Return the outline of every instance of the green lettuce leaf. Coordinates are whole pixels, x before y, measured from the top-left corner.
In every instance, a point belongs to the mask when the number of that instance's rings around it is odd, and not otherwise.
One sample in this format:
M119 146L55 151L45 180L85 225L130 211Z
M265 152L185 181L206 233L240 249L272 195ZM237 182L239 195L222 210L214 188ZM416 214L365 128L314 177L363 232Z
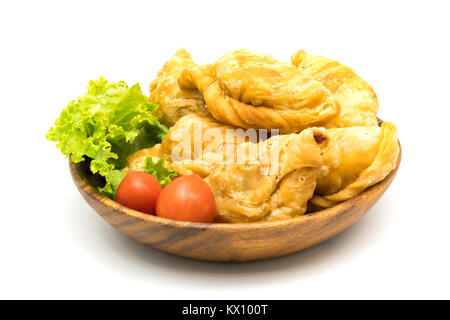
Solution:
M139 83L129 87L123 82L110 83L102 77L98 79L90 81L87 88L87 93L76 101L71 101L63 111L48 132L47 139L56 142L63 155L70 156L74 162L80 162L87 159L91 159L90 167L92 172L104 176L106 180L106 185L98 190L113 199L119 184L125 175L121 170L126 164L126 156L138 150L151 147L160 142L167 132L167 128L159 122L153 113L156 109L157 105L147 102L147 97L143 96Z
M165 167L165 163L166 159L162 158L156 162L155 163L151 157L147 157L145 162L144 171L151 174L152 175L159 181L162 187L164 187L172 181L171 178L176 176L177 172L174 170L169 169Z

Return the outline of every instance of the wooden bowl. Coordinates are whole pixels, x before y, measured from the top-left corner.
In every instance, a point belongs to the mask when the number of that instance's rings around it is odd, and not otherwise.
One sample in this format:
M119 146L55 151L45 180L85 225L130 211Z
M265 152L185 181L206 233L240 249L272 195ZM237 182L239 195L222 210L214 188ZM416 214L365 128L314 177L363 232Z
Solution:
M72 177L80 193L92 208L105 220L117 229L135 240L158 250L187 258L208 261L217 261L221 262L232 261L238 262L259 260L277 257L285 255L314 246L334 236L349 227L359 219L379 200L393 180L399 168L401 157L400 151L396 168L382 181L366 190L359 195L330 208L309 214L289 219L269 222L241 223L236 224L216 223L211 224L186 222L167 219L145 214L125 207L99 193L95 187L101 183L97 176L93 175L90 171L87 163L80 163L76 164L69 160L69 165Z

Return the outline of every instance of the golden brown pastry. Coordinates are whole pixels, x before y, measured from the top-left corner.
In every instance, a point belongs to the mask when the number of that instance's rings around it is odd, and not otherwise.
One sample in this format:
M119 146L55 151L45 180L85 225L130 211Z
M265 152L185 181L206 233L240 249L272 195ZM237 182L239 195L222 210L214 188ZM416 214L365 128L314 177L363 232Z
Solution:
M217 207L216 220L228 222L243 222L277 220L304 214L306 210L308 200L313 196L317 175L322 163L320 154L326 141L315 139L315 129L307 129L298 134L275 136L257 144L258 152L255 157L251 157L244 163L227 163L213 169L205 179L211 188L215 197ZM238 145L239 153L248 154L247 149L255 145L251 142Z
M239 129L230 143L226 137L226 130L234 127L222 125L213 119L195 114L191 114L181 118L170 130L160 145L139 151L127 158L127 171L142 171L147 156L167 159L166 166L177 171L178 175L199 174L210 185L216 200L217 208L216 221L238 222L282 219L303 214L306 210L308 200L313 196L318 173L322 165L321 153L326 144L327 137L323 136L320 129L307 129L298 134L276 136L256 143L246 136L239 136ZM202 141L201 153L177 154L180 150L193 150L192 139L201 127L203 136L208 135L208 129L218 130L215 138ZM222 134L223 140L217 139ZM233 155L227 158L227 154Z
M279 129L281 133L289 133L298 132L308 127L316 126L330 120L338 115L340 111L339 104L332 96L330 91L321 84L288 63L281 62L266 54L245 50L239 50L225 54L213 65L209 65L187 68L182 73L178 83L184 89L192 89L196 88L202 93L209 111L218 121L243 128L254 128Z
M204 102L202 95L195 89L181 89L178 84L178 79L181 73L185 68L189 68L195 66L190 54L185 49L180 49L175 54L163 67L159 72L156 78L150 83L150 92L149 101L159 105L155 113L161 122L168 126L173 126L178 119L187 114L195 112L206 115L209 114Z
M170 128L168 133L161 143L161 156L169 160L172 166L180 175L184 175L196 173L203 177L207 176L211 171L215 167L225 160L225 151L227 151L227 145L231 148L230 153L235 155L235 145L244 141L247 139L243 135L236 139L227 139L227 130L231 130L239 135L240 131L235 132L234 127L223 124L210 117L193 113L180 118L174 126Z
M326 123L325 127L376 126L377 124L377 115L379 104L375 93L370 85L349 67L342 65L336 61L326 57L309 55L303 51L298 51L291 57L291 63L305 74L318 81L328 89L330 90L334 98L339 102L341 109L340 115Z
M316 208L326 208L349 199L382 180L395 168L399 152L399 148L396 127L392 123L384 122L381 127L361 127L326 129L325 133L329 139L326 147L323 152L322 156L325 170L320 173L317 179L316 195L310 202Z
M226 129L234 130L234 127L221 123L210 117L194 113L182 117L177 121L175 125L171 127L162 142L162 152L168 159L172 160L172 155L177 159L173 159L174 161L178 159L196 159L202 156L201 151L205 152L214 151L222 147L226 142Z
M231 126L222 124L210 117L194 113L182 117L169 130L162 142L151 148L141 150L131 155L127 159L127 166L128 170L135 171L143 170L145 163L145 157L151 156L157 160L160 158L166 158L166 165L172 169L176 170L179 175L184 175L196 173L205 178L211 171L215 167L226 161L235 161L237 154L237 145L247 141L257 142L258 135L249 136L248 133Z
M304 214L307 208L308 201L312 198L316 184L316 178L319 171L315 168L303 168L294 171L286 175L281 181L278 188L271 199L274 203L276 200L276 208L272 209L263 219L265 221L280 220Z

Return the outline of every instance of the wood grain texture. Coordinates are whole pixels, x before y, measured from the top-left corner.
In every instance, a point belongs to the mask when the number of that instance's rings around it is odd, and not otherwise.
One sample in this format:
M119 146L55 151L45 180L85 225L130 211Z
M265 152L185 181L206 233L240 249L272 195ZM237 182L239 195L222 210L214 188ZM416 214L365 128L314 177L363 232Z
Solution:
M125 207L99 193L94 186L99 185L99 179L90 172L87 162L76 164L69 160L69 165L73 180L81 194L88 203L103 219L123 233L141 243L158 250L187 258L207 261L234 262L252 261L278 257L311 247L332 237L349 227L359 219L379 200L393 180L399 168L401 157L401 149L396 168L382 181L366 190L357 196L330 208L309 214L285 220L266 222L230 224L222 223L214 223L210 224L176 221L145 214Z

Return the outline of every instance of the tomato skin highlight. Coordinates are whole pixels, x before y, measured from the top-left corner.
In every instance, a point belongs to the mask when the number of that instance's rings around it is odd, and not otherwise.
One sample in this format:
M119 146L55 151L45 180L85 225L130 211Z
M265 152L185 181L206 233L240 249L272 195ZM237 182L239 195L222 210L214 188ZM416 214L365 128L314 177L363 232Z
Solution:
M195 222L212 223L215 217L216 207L214 196L208 184L197 174L193 174L179 177L175 179L164 188L162 190L156 202L156 216L183 221Z
M116 193L115 200L119 203L129 208L148 214L155 214L156 200L162 189L161 185L155 177L148 173L144 172L129 172L121 182L118 187Z

